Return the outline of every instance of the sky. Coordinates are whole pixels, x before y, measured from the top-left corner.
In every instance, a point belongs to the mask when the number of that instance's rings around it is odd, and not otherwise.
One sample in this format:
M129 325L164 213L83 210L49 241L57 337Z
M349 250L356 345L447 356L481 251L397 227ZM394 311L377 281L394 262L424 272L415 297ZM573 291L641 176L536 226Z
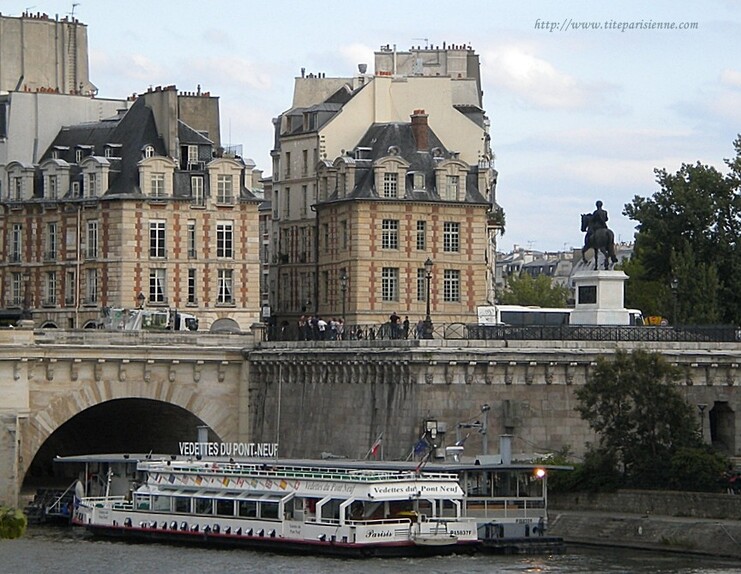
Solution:
M99 97L121 98L160 85L176 85L180 91L208 91L220 98L222 144L242 144L244 157L252 158L267 176L271 171L272 119L291 106L294 81L302 69L332 77L351 77L363 62L373 71L373 52L388 43L402 51L418 45L468 44L480 55L485 110L489 118L498 179L497 200L506 213L506 229L498 250L507 252L516 246L551 252L583 245L579 214L593 210L596 199L604 201L617 241L632 242L636 224L621 213L634 196L650 197L659 190L654 169L676 172L683 164L700 162L727 171L724 160L733 156L733 143L741 130L741 0L595 2L591 0L536 1L464 0L449 2L406 0L359 2L177 0L82 0L78 1L0 0L1 14L16 17L26 10L62 17L71 13L88 27L91 81L99 88Z

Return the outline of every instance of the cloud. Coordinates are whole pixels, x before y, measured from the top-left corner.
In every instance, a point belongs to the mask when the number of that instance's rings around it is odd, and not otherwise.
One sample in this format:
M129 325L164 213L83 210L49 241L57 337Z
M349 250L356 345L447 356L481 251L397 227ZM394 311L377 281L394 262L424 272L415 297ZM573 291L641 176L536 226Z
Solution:
M724 69L721 73L720 80L723 85L733 88L741 88L741 71L729 69Z
M367 71L372 74L374 71L374 63L375 59L374 52L374 48L368 46L360 43L353 43L353 44L339 47L339 51L342 58L350 67L354 74L357 70L357 64L365 63L368 67Z
M188 61L189 75L202 78L202 84L229 85L248 88L260 91L269 91L274 83L271 74L266 70L262 69L254 62L248 59L232 56L223 55L216 58L195 58Z
M530 49L514 45L509 45L493 49L482 57L483 76L490 78L490 84L501 90L510 92L520 100L534 107L552 110L572 110L593 107L595 102L603 99L602 92L606 87L587 83L567 73L560 71L548 61L539 57Z

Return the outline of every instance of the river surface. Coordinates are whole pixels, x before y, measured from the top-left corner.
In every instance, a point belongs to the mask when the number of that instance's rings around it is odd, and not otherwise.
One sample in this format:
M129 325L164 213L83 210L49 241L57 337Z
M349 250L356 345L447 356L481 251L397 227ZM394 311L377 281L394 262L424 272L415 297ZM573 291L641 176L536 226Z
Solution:
M682 555L674 555L626 550L570 548L566 554L551 556L508 556L486 555L401 559L365 559L349 560L308 556L284 556L239 549L231 550L206 549L150 543L111 542L92 538L87 532L77 528L30 527L25 537L17 540L0 540L0 574L229 574L233 573L248 574L314 574L351 573L376 574L397 573L412 574L549 573L646 573L723 574L738 573L741 568L738 561L718 560Z

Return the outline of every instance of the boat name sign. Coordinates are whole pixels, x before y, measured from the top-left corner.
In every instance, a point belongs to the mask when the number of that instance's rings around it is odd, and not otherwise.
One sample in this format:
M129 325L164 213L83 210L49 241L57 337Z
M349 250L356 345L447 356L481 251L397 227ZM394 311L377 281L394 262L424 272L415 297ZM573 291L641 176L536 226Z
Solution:
M260 457L276 457L278 452L278 443L213 442L179 442L179 452L181 456L210 456L214 457L219 456Z

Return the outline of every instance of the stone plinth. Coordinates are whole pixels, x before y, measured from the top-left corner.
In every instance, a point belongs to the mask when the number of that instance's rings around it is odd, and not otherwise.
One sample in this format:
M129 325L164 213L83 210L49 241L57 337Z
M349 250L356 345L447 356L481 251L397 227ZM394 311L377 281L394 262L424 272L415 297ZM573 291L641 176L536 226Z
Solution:
M576 295L576 304L570 319L571 324L584 325L631 325L630 311L624 308L624 286L627 276L623 271L584 271L576 273L572 278Z

